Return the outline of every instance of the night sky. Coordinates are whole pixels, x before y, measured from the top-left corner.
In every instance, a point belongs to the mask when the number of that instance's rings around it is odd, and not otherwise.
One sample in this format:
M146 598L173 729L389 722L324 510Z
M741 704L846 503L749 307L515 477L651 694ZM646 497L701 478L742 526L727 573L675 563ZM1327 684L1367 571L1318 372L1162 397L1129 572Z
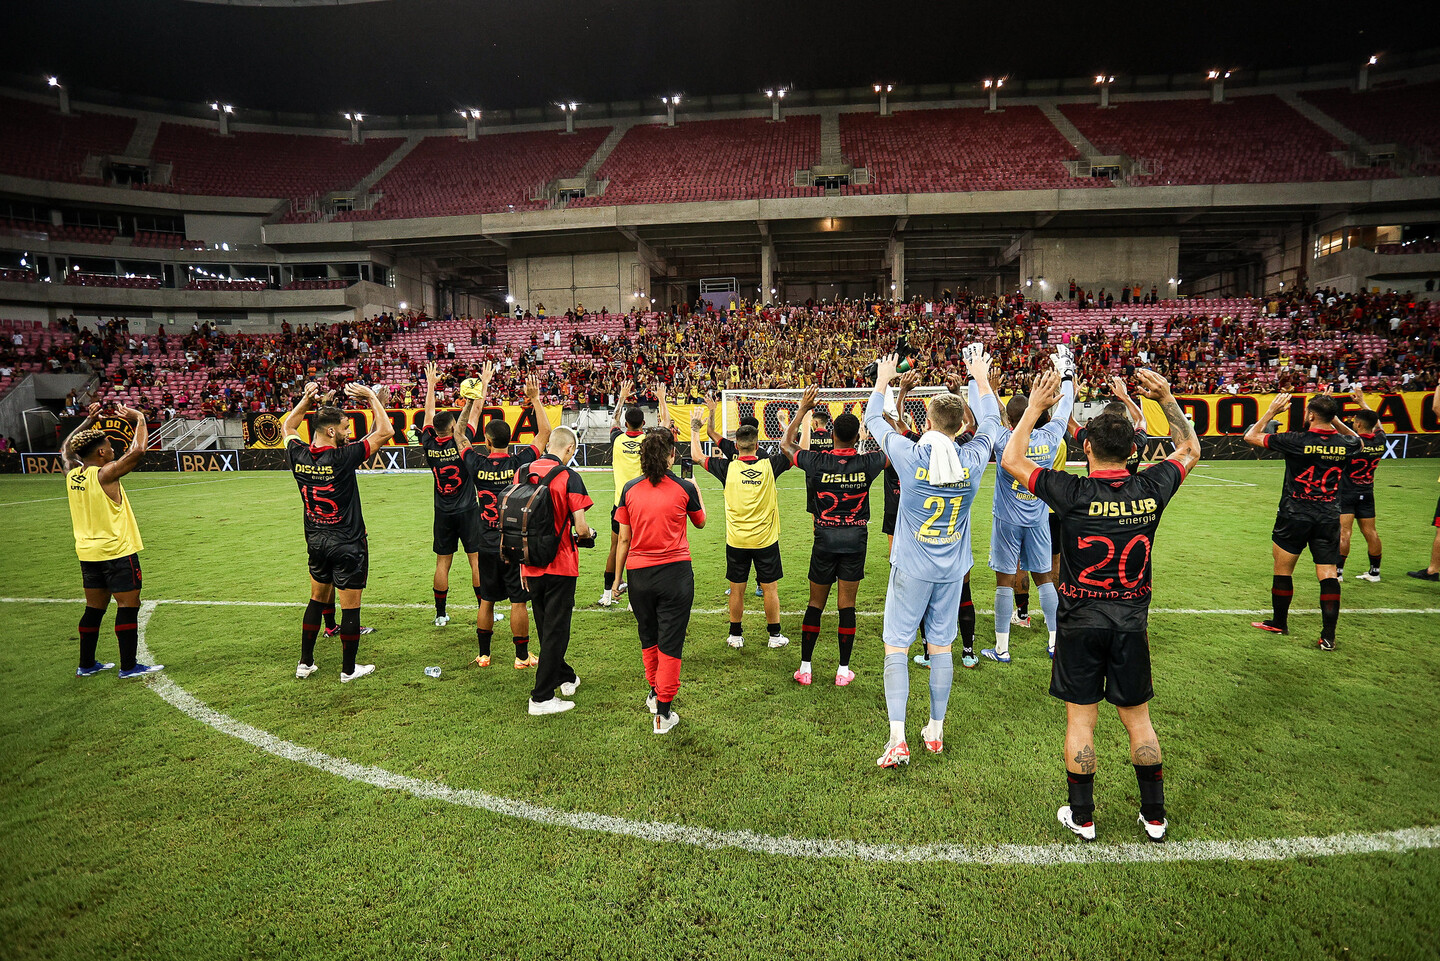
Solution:
M34 0L8 6L2 38L6 72L26 80L54 71L72 85L189 102L225 99L243 107L310 112L441 113L465 104L509 109L569 98L587 102L648 98L673 90L692 95L749 92L778 82L809 90L861 86L880 78L906 83L971 81L996 73L1042 78L1087 76L1101 70L1124 74L1168 73L1219 65L1259 69L1360 59L1377 50L1399 51L1436 46L1434 4L1410 2L1355 3L1118 1L1112 3L884 2L757 0L684 0L670 4L617 0L399 0L305 8L232 7L175 0Z

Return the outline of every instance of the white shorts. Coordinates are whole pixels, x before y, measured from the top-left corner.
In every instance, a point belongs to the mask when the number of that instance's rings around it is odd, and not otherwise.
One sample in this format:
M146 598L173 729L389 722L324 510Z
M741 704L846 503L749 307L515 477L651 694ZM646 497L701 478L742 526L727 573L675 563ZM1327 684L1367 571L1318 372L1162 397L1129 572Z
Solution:
M909 576L896 567L892 567L887 587L883 625L883 641L886 646L908 649L923 622L927 644L943 647L953 644L958 633L958 620L962 591L963 577L951 582L932 582Z

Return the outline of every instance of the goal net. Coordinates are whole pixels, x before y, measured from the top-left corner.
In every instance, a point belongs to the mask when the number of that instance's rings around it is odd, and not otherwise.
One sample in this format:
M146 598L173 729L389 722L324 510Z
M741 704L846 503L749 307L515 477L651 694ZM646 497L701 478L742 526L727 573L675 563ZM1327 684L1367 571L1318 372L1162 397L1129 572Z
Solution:
M777 452L789 425L799 408L804 391L799 389L739 389L723 391L719 418L721 433L732 440L742 420L752 418L758 421L761 453ZM816 407L817 422L827 427L829 422L843 413L851 413L862 421L862 441L858 449L864 452L876 450L876 444L863 429L864 411L872 391L865 388L824 388L819 391ZM905 397L906 419L911 429L922 429L926 421L926 406L930 397L946 391L942 386L917 387ZM886 410L894 417L898 388L893 386L887 392Z

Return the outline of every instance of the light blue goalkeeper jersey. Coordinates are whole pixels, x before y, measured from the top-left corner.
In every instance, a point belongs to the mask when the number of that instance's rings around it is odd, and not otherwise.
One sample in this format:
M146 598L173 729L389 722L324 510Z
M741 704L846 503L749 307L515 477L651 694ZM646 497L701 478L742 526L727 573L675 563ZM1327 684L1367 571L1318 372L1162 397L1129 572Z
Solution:
M1003 471L997 469L997 481L993 509L996 522L1013 527L1041 527L1047 524L1046 505L1026 488L1026 484L1011 477ZM1065 436L1074 403L1073 381L1065 380L1062 385L1062 396L1046 426L1031 432L1027 456L1039 466L1047 469L1052 468ZM1000 460L1013 432L1008 428L1001 428L995 440L996 462Z
M956 485L940 486L930 482L928 472L932 448L913 442L894 430L884 419L884 393L874 391L865 411L865 426L894 466L900 481L900 498L890 563L909 576L934 583L959 582L973 565L970 536L970 511L982 477L995 448L995 438L1002 429L998 402L992 393L981 398L977 407L978 428L974 439L963 446L957 444L963 478Z

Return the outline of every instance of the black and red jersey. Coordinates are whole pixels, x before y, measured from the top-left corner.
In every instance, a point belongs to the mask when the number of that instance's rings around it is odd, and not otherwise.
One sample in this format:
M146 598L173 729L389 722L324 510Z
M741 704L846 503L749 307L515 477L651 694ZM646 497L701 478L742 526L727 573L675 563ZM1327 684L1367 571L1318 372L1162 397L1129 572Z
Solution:
M816 548L835 553L853 553L865 550L870 509L869 495L872 481L886 469L887 459L881 451L861 454L850 448L823 451L797 450L793 463L806 475L807 509L813 516Z
M1047 469L1035 469L1026 486L1052 508L1059 519L1062 536L1055 548L1060 554L1059 623L1063 628L1104 629L1128 631L1145 631L1152 590L1152 551L1162 512L1185 478L1184 468L1175 460L1165 460L1133 475L1124 469L1098 470L1086 477Z
M420 436L427 463L432 472L434 484L434 508L437 513L458 514L473 509L476 499L474 481L461 456L457 439L453 434L444 438L439 437L433 427L427 424L421 431Z
M468 448L464 455L464 465L472 477L482 519L481 549L488 553L499 553L501 545L499 503L502 492L512 484L517 470L540 457L538 446L528 444L509 451L486 453L475 447Z
M310 447L298 438L292 437L287 444L287 459L301 495L304 508L304 528L307 538L313 534L327 534L340 541L358 541L366 534L355 471L371 454L368 444L362 440L339 447Z
M1341 481L1342 491L1369 492L1373 489L1375 471L1386 450L1386 435L1384 431L1377 428L1373 433L1360 433L1360 451L1351 456L1342 474Z
M1137 473L1140 462L1149 443L1149 435L1142 429L1136 427L1133 437L1134 448L1126 461L1127 472L1133 475ZM1076 447L1083 456L1084 450L1084 445L1088 432L1088 428L1082 426L1074 434Z
M1338 496L1342 477L1351 458L1361 450L1361 438L1340 434L1332 428L1314 428L1307 430L1265 435L1265 446L1284 455L1286 467L1283 488L1278 510L1281 515L1301 515L1309 517L1339 516Z

